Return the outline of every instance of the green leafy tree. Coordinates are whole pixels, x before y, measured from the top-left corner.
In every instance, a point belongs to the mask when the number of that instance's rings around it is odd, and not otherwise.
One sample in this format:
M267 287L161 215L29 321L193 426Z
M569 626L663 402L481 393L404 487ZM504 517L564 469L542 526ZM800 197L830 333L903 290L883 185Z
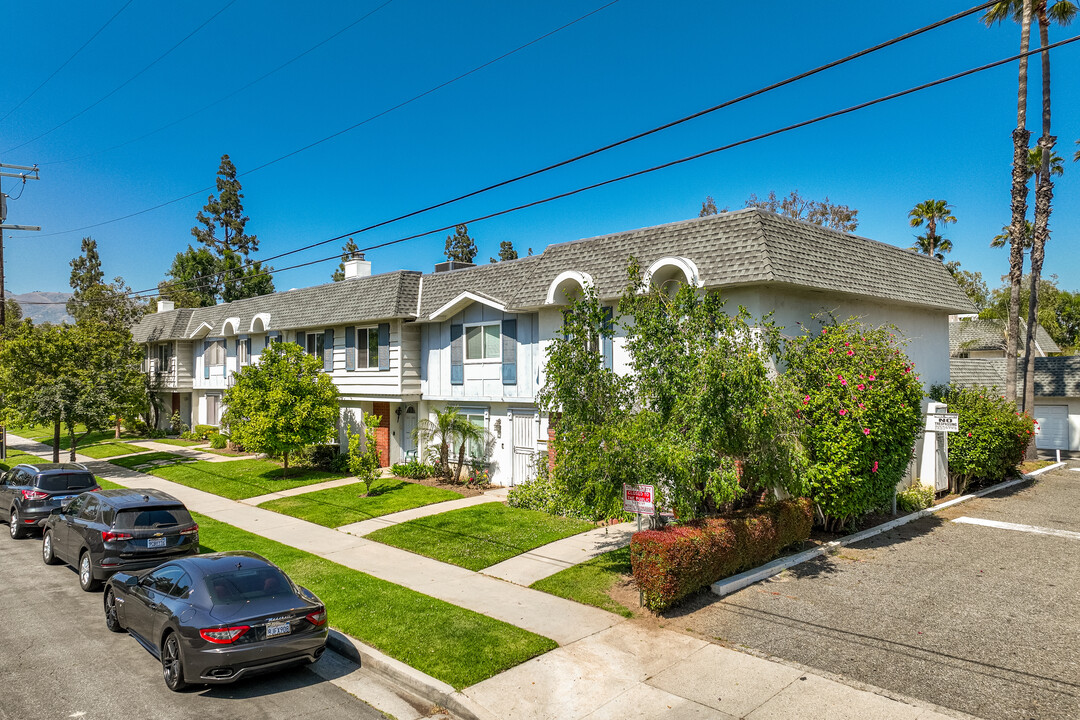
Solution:
M69 283L73 291L72 295L67 304L67 313L77 320L87 310L86 295L91 289L96 288L103 283L104 277L96 241L90 237L84 237L81 242L81 254L70 261L71 270Z
M980 312L988 306L990 299L990 292L981 272L962 270L958 261L951 261L943 264L957 283Z
M926 231L924 235L917 237L912 249L943 261L944 253L951 252L953 242L938 234L938 224L944 225L956 222L956 218L952 215L952 209L946 201L930 199L917 204L909 213L910 226L916 228L926 225Z
M456 226L456 230L454 235L448 235L446 240L444 252L447 260L472 263L474 260L478 251L474 241L468 234L467 227L464 223Z
M232 440L252 451L283 457L283 478L288 474L289 457L309 445L324 442L334 434L338 416L338 390L329 376L322 371L322 360L309 355L296 343L276 343L265 349L258 364L244 367L235 378L235 384L226 390L223 400L227 406L221 422L228 427Z
M1055 342L1067 353L1076 347L1080 334L1080 294L1063 290L1059 287L1057 275L1040 278L1038 293L1040 299L1037 315L1038 324L1042 326ZM992 291L990 295L990 301L980 314L983 319L1007 320L1010 300L1010 287L1005 285ZM1029 290L1031 277L1025 276L1019 300L1021 314L1025 316L1029 315L1030 299Z
M753 193L745 203L745 207L754 207L798 220L802 220L843 232L854 232L858 224L857 216L859 211L848 206L831 202L827 196L821 201L803 198L796 189L783 199L777 197L775 191L771 191L766 199L759 199Z
M21 307L17 301L9 297L4 300L5 311L4 320L5 326L0 329L0 334L5 335L15 330L21 323L23 316L23 312Z
M225 302L271 294L275 291L272 279L273 268L266 266L260 261L253 261L245 264L241 254L227 250L225 254L219 261L219 266L222 274L221 299Z
M518 259L518 254L513 246L512 241L502 241L500 244L500 249L498 259L490 258L491 263Z
M220 258L230 252L234 252L246 258L250 253L258 250L257 236L245 234L246 225L250 218L244 214L242 201L244 196L241 191L241 185L237 178L237 169L226 153L221 159L216 182L218 197L211 194L204 208L197 215L197 220L202 227L196 226L190 230L196 240Z
M852 319L842 323L824 323L818 332L807 329L789 343L784 358L788 373L802 397L799 415L804 424L803 441L811 461L806 474L810 497L818 507L827 528L840 529L855 518L873 510L888 507L897 484L901 481L912 457L912 449L921 430L923 391L911 363L903 352L903 344L889 327L867 327Z
M189 245L186 251L180 252L175 256L168 272L168 278L158 285L161 298L173 301L177 307L187 307L192 308L214 306L223 289L219 273L218 260L210 250L204 247L196 248Z
M348 447L348 466L351 473L366 485L367 490L370 491L371 485L380 475L380 460L377 442L376 430L381 422L381 418L373 414L363 414L363 433L353 433L351 429L347 429Z
M332 282L339 282L345 280L345 262L353 257L359 250L352 237L350 237L342 248L341 262L336 270L332 274Z

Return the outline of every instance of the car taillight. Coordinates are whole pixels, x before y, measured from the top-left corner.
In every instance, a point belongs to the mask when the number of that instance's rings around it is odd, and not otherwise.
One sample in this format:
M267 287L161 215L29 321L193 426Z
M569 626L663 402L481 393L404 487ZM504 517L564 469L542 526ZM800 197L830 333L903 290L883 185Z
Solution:
M20 492L25 500L44 500L48 498L48 493L35 490L25 490L25 489Z
M118 540L130 540L134 538L133 534L121 532L107 531L101 531L102 542L106 542Z
M192 528L181 531L180 534L185 536L194 535L198 535L198 526L196 523Z
M250 626L243 625L225 628L214 628L202 629L199 631L202 638L210 642L217 644L230 644L234 642L246 632L250 629Z
M327 615L325 608L315 612L311 613L306 616L306 619L314 625L320 626L326 623L327 619Z
M103 489L100 487L96 487L91 490L91 492L99 492Z

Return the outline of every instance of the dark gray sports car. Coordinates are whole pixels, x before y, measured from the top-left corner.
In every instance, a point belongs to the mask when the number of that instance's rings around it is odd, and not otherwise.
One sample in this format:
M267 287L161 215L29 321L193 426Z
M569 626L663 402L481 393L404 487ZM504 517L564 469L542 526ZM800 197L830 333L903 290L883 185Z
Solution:
M161 662L166 685L176 692L190 683L230 683L246 675L290 664L314 663L324 651L328 634L326 608L313 593L294 584L277 566L257 554L245 552L225 552L176 559L147 572L117 573L109 579L103 598L107 625L112 632L128 632Z

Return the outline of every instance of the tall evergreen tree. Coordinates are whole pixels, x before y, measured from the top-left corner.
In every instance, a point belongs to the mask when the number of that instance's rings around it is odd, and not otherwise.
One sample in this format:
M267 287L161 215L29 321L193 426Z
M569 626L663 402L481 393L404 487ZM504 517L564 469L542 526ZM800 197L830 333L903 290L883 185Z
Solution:
M465 224L456 225L456 230L455 234L451 236L447 235L444 252L447 259L453 261L472 263L477 253L477 248L473 240L468 234L467 228Z
M70 261L71 271L69 280L73 293L66 306L67 312L78 322L92 320L127 330L145 313L145 305L131 296L131 291L121 277L116 277L112 283L105 283L96 241L87 237L82 239L81 254Z
M69 283L73 291L72 295L67 304L66 310L73 318L78 319L85 308L86 295L93 288L100 285L104 278L96 242L92 237L84 237L81 242L81 254L70 261L71 269Z
M221 159L216 182L219 196L210 195L204 209L197 214L197 220L203 227L193 227L190 232L199 242L212 251L220 258L230 251L238 253L245 258L251 253L258 250L258 241L256 235L247 235L245 231L246 225L250 218L244 214L242 201L244 196L241 191L241 185L237 178L236 167L226 153Z
M339 282L345 280L345 267L344 263L352 257L359 250L352 237L343 245L342 250L341 262L336 270L332 273L332 281Z
M502 241L500 244L500 249L498 259L494 258L490 258L491 263L518 259L519 255L513 246L512 241Z

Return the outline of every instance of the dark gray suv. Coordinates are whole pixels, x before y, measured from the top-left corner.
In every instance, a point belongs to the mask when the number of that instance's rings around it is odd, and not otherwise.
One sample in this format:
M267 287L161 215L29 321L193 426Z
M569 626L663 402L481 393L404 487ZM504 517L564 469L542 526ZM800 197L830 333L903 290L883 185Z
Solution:
M29 530L36 530L39 522L70 499L85 491L95 491L100 489L95 477L84 465L71 463L43 463L19 464L0 477L0 512L10 523L9 531L13 539L23 538Z
M199 552L198 526L182 503L174 497L158 490L117 488L81 494L43 520L42 558L45 564L69 563L77 568L82 589L89 592L99 589L101 581L119 571L131 572L154 567L171 560Z

